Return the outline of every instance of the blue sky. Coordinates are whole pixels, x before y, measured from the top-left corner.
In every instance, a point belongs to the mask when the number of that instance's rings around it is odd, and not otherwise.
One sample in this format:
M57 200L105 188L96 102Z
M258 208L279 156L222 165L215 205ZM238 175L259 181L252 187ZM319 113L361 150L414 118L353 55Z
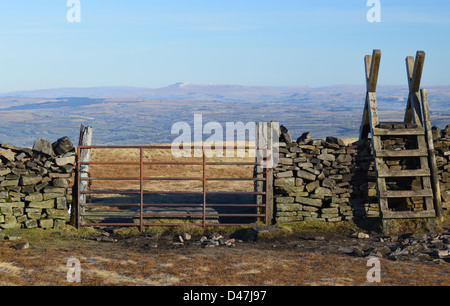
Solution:
M178 82L254 85L303 85L315 87L339 84L364 84L363 57L375 48L382 50L383 54L379 79L379 85L406 85L405 57L423 49L427 55L423 76L423 85L450 85L450 0L419 1L415 0L381 0L381 23L369 23L365 17L368 11L367 0L281 0L275 1L257 0L81 0L81 23L67 22L67 0L0 0L0 92L63 87L116 86L120 85L153 88L162 87Z

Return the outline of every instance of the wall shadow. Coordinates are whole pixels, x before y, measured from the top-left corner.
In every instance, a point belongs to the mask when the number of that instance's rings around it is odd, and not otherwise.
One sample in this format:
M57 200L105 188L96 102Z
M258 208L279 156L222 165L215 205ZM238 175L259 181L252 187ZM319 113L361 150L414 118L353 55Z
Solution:
M203 207L203 194L144 194L144 214L178 214L187 215L184 217L168 217L160 216L145 217L144 222L152 223L155 222L168 223L172 221L179 223L190 221L198 223L202 221ZM133 223L137 221L140 210L140 197L137 193L128 195L94 196L87 199L86 214L85 220L95 220L100 223ZM258 218L254 216L239 216L245 214L256 214L258 208L243 206L247 204L254 204L254 195L239 195L235 194L219 195L206 195L206 217L207 223L222 224L251 224L256 222ZM98 214L103 212L106 217L93 217L88 215L93 213ZM136 204L135 206L121 205L119 204ZM106 214L114 214L114 216L107 217ZM147 206L146 204L156 205L154 206ZM173 207L169 204L177 204Z
M382 232L382 224L379 211L379 207L377 194L376 179L375 173L371 139L360 140L353 144L357 145L356 152L355 168L353 170L350 182L354 191L351 195L350 202L353 212L353 217L352 221L361 229L369 231Z

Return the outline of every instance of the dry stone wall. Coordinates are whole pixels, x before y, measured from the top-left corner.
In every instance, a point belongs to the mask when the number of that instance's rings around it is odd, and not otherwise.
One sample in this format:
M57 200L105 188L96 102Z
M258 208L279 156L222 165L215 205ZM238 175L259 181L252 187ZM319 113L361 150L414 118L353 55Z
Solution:
M450 125L447 125L446 128L441 131L438 127L433 127L433 136L434 146L436 153L436 162L438 170L438 174L440 182L440 187L442 203L444 209L450 209Z
M361 220L367 218L379 217L379 211L371 139L347 143L340 139L333 137L328 137L324 139L312 139L310 133L304 133L295 142L286 128L281 126L279 155L279 163L274 170L274 213L276 222L280 223L304 221L323 221L332 222ZM433 129L436 158L440 181L442 199L444 208L448 208L450 203L450 124L445 130ZM421 188L420 178L407 178L399 180L387 182L387 187L392 190L399 189L403 190ZM418 210L423 209L423 198L409 198L400 202L389 203L392 209L405 210ZM399 138L382 141L385 149L408 149L412 144L411 139ZM393 159L387 161L385 167L392 170L410 169L416 161L402 161Z
M53 143L40 139L35 142L32 148L25 148L4 144L0 144L0 229L23 228L62 228L69 219L68 205L71 201L71 195L67 192L71 187L71 180L74 169L76 154L72 143L68 137L64 137Z
M347 143L338 138L312 139L310 133L304 133L297 140L293 140L288 130L281 125L279 154L279 164L273 169L274 177L274 219L279 223L306 221L321 221L332 222L358 220L379 217L379 212L371 140ZM24 148L6 144L0 144L0 230L12 228L61 228L69 221L69 205L72 197L70 193L72 186L71 179L75 170L76 152L68 136L51 143L42 139L37 140L31 148ZM443 208L450 209L450 124L444 130L433 126L433 135ZM423 207L423 198L410 198L401 203L391 203L393 208L416 210ZM408 149L411 145L410 139L406 138L383 140L383 146L387 149ZM386 183L390 189L420 188L418 178ZM398 161L394 159L387 161L385 166L392 170L408 169L413 166L413 161Z

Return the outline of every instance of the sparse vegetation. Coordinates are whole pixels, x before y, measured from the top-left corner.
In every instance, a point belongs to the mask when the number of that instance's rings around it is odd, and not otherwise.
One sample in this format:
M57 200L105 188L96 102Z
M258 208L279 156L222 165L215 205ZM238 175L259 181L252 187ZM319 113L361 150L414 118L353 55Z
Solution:
M286 234L299 233L301 228L294 226L283 226L280 230L274 232L257 243L239 243L234 247L203 248L192 241L191 247L171 247L159 248L144 247L154 236L139 235L135 232L123 230L115 231L114 236L120 240L115 243L99 242L94 238L105 233L89 227L79 231L69 226L64 230L53 230L5 231L4 234L18 234L23 238L17 241L0 240L0 285L62 286L71 285L96 286L103 285L140 286L168 285L172 286L257 285L281 286L302 285L397 285L446 286L450 285L448 265L434 265L381 259L381 283L368 283L366 279L367 267L365 258L328 254L323 255L301 248L293 248ZM201 228L186 225L185 227L167 228L157 241L168 241L170 246L171 238L186 231L199 236L207 233ZM81 283L69 283L66 278L68 268L66 264L69 258L78 258L81 266ZM21 242L29 242L30 248L18 251L12 246ZM214 229L226 236L224 227ZM311 231L314 227L306 227L302 230ZM314 236L323 234L316 229Z

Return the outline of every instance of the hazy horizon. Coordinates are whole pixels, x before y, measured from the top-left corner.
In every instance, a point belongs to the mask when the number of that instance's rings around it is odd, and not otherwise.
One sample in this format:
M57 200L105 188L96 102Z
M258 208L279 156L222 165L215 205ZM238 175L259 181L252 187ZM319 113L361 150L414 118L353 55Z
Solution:
M31 92L59 90L73 90L96 89L134 89L151 90L169 88L182 84L180 87L187 87L191 86L195 87L204 86L218 87L229 86L235 86L251 88L288 88L293 89L297 88L300 89L304 88L313 89L341 88L346 89L354 87L359 89L361 88L365 89L365 83L356 84L344 83L339 83L322 86L296 85L260 85L256 84L252 85L247 85L235 83L226 84L224 83L203 83L181 82L175 82L177 83L170 84L160 87L145 87L125 85L109 85L87 86L75 86L53 87L46 88L22 89L11 91L0 92L1 97L9 94ZM408 89L408 85L399 83L399 84L378 85L376 89L384 89L392 87ZM421 84L421 88L446 87L450 87L450 83L448 84Z

